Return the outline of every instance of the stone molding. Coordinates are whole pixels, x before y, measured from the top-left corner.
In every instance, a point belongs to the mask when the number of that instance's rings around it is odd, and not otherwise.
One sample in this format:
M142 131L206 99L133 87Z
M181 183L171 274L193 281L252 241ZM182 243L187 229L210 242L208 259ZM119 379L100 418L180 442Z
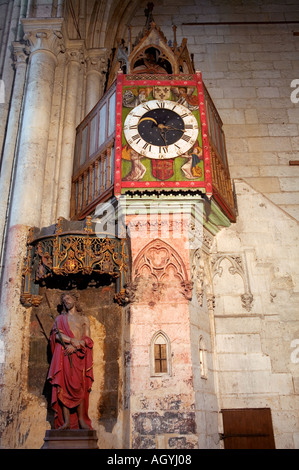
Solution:
M85 53L86 51L84 45L84 41L82 40L70 40L66 39L65 43L66 47L66 59L67 63L71 62L75 62L80 64L81 65L85 64Z
M20 65L26 65L29 53L28 49L25 45L20 42L14 42L12 43L13 53L14 67L16 68Z
M87 50L85 60L87 69L87 74L89 73L96 72L100 74L101 74L106 71L107 63L107 50L103 48L104 49L95 49Z
M79 64L83 64L84 62L84 54L83 49L71 49L71 48L66 50L66 54L67 62L74 62Z
M63 36L61 29L63 20L55 19L23 19L21 20L24 31L24 40L28 43L31 55L32 54L39 51L51 52L56 57L60 52L64 53L66 49Z
M215 297L213 291L213 286L209 260L209 256L205 253L203 249L197 249L193 254L192 264L191 271L191 275L195 288L196 295L198 302L201 307L203 306L203 302L204 294L206 294L207 302L209 310L213 310L215 303Z

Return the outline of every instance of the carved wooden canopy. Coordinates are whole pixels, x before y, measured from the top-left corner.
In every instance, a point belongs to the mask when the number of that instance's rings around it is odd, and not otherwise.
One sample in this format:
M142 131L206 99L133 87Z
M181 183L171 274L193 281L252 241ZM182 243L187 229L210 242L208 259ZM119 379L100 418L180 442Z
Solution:
M174 74L174 75L182 73L189 74L194 74L195 72L192 55L190 56L187 46L187 38L182 39L182 44L178 46L176 38L176 26L173 26L174 37L172 41L168 41L159 27L154 23L152 12L154 5L150 2L145 10L146 18L146 24L135 40L134 44L131 44L130 38L127 46L122 38L119 42L117 48L114 50L110 59L110 67L107 87L109 88L116 78L117 73L120 69L126 74Z

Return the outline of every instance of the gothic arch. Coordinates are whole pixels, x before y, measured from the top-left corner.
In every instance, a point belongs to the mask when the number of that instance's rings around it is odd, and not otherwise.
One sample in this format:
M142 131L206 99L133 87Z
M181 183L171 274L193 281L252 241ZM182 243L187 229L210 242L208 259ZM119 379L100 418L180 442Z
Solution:
M180 284L184 297L191 301L192 293L192 283L189 278L186 266L183 260L176 250L167 243L160 239L154 239L142 248L133 262L133 270L134 282L138 281L141 277L145 277L151 279L157 288L168 281L169 276L173 278Z
M110 52L111 48L116 45L117 39L124 37L127 26L136 8L138 8L139 4L138 0L113 0L110 2L109 0L98 2L99 1L90 2L90 20L85 31L87 31L86 38L87 48L105 48Z

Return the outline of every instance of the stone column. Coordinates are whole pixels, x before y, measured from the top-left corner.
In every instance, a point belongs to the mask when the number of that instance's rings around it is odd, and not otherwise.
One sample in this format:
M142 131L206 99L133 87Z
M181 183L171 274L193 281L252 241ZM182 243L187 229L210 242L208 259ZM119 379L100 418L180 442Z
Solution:
M6 136L3 153L0 180L0 258L1 258L3 238L5 230L7 213L9 201L9 195L13 173L14 158L16 149L17 136L19 127L20 114L23 96L25 79L27 64L27 55L24 49L24 45L20 43L13 43L15 66L15 77L7 128L6 132Z
M86 61L87 65L86 82L86 96L85 111L87 115L98 101L102 97L104 89L104 72L106 68L106 49L90 49L88 53Z
M42 190L47 151L55 68L57 61L57 54L63 50L62 35L59 30L62 24L61 20L50 20L44 21L22 20L26 38L30 44L31 51L29 72L24 109L23 123L21 131L14 191L12 202L10 225L21 224L39 226L42 201Z
M4 143L6 129L10 106L10 103L14 77L13 62L11 44L15 41L18 28L20 11L20 1L11 1L9 2L1 2L1 13L5 18L5 33L2 37L2 41L0 55L0 74L5 86L5 102L0 104L0 151L2 151ZM5 3L7 4L6 11L2 10L3 7L5 10Z
M0 321L0 340L5 352L5 360L1 365L0 375L1 379L0 397L2 413L0 421L1 446L13 448L18 446L19 425L22 420L20 413L20 405L22 401L22 392L26 393L26 375L28 356L28 331L30 314L24 310L20 302L23 260L25 255L28 226L39 226L42 203L44 172L47 151L54 77L58 53L63 50L63 44L61 30L62 20L54 19L22 20L25 36L29 43L31 52L24 105L24 111L16 161L16 170L12 195L4 258L4 265L1 287Z
M83 55L82 49L68 49L68 61L67 84L66 98L64 118L64 122L60 163L58 195L57 212L57 217L63 217L67 219L70 217L70 208L71 186L73 167L74 147L75 143L77 119L76 113L77 109L79 73Z

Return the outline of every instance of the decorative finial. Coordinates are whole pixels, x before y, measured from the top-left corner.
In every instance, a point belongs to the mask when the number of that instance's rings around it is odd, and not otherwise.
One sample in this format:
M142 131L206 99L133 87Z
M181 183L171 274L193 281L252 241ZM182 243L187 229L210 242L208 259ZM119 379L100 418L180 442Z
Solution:
M176 34L177 26L175 25L172 26L174 37L174 39L173 44L175 50L177 47L177 41Z
M153 21L153 16L152 12L153 12L154 3L150 2L147 5L147 9L146 7L144 11L146 18L146 22L145 29L150 29L151 25L151 24L154 20Z

